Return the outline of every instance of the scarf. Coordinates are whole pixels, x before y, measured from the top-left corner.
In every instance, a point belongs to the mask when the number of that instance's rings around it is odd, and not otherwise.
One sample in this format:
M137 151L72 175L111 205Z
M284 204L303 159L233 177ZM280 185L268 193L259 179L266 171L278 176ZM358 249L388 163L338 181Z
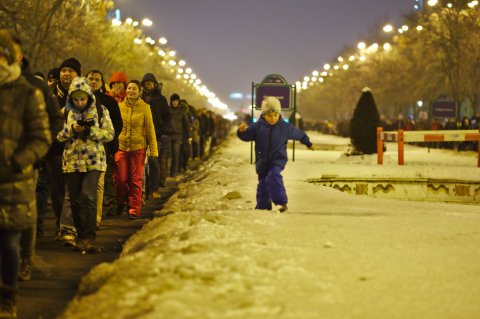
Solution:
M138 98L134 100L131 99L127 97L126 96L125 101L126 105L129 107L134 107L136 103L139 99L140 98Z
M19 78L21 74L21 70L20 66L16 63L11 64L13 65L6 65L0 64L0 85L1 85L12 82Z

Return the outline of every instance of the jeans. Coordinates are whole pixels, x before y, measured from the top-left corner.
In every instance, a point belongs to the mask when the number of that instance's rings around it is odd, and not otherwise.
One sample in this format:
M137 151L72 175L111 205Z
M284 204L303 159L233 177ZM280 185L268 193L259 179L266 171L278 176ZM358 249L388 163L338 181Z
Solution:
M287 204L288 200L281 173L283 169L278 166L271 166L268 170L267 175L259 175L258 178L257 192L256 196L257 202L256 209L272 210L272 200L275 205L282 205Z
M65 174L66 182L69 191L71 204L71 208L73 220L77 233L78 239L86 239L95 240L96 236L96 216L97 194L97 189L99 177L101 173L100 171L90 171L85 173L69 173Z

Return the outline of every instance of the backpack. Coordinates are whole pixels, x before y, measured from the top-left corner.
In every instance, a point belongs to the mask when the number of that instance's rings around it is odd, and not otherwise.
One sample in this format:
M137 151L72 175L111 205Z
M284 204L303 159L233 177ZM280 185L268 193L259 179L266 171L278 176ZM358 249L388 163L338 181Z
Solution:
M65 149L66 142L61 142L57 140L56 139L52 145L52 150L53 154L58 155L63 155L64 147ZM101 105L96 104L97 113L98 117L99 127L101 128L102 126L103 112L103 106ZM65 108L63 114L64 119L64 123L67 123L69 112L70 111Z

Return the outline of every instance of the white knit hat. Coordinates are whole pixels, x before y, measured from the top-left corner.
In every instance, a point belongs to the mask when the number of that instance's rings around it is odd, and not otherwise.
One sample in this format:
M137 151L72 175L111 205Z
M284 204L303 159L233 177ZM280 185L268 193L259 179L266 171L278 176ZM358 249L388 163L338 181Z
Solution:
M269 113L280 113L281 111L281 104L278 98L271 96L267 96L269 97L264 98L262 102L261 107L262 115Z

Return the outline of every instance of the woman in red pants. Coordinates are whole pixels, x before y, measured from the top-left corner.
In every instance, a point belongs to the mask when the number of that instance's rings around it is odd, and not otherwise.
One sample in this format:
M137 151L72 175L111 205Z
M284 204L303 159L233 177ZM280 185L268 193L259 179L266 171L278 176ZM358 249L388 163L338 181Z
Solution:
M154 127L151 111L149 105L140 98L141 83L137 80L133 80L128 83L126 90L126 97L124 101L119 103L122 119L124 124L122 131L119 136L119 149L115 156L116 168L114 174L114 180L118 198L118 208L117 213L121 214L127 206L129 208L128 212L130 220L139 218L142 204L142 183L147 147L150 149L150 156L158 156L158 152Z

